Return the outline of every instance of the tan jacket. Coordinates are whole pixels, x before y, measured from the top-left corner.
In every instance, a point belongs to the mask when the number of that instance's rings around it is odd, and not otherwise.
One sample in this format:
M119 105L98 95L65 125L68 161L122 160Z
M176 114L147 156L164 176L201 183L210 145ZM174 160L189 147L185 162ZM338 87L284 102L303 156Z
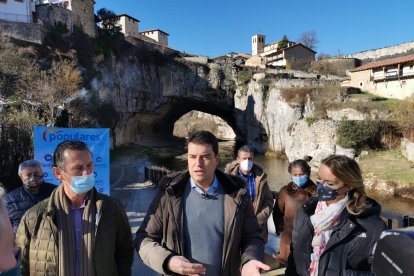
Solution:
M120 202L108 196L98 193L94 190L96 193L96 206L97 212L96 221L94 257L95 275L131 275L131 269L133 261L133 246L131 230L127 217ZM33 207L26 212L21 221L16 236L16 242L22 251L22 275L58 275L59 263L58 250L58 232L52 201L48 198ZM53 198L53 192L51 198Z
M169 259L174 255L184 255L183 222L182 194L190 176L188 170L168 175L161 180L158 191L148 210L147 214L136 235L136 249L145 264L161 274L168 274L166 266ZM224 238L221 275L225 276L230 275L235 276L240 275L241 266L251 259L262 261L264 250L264 242L260 235L260 228L254 215L251 201L244 187L244 181L238 177L228 175L216 169L216 175L225 192L224 201Z
M253 164L252 170L256 177L256 182L255 186L256 194L253 204L254 212L257 218L259 223L262 227L262 236L265 241L267 241L268 232L267 227L267 221L271 214L273 207L274 200L267 181L267 175L259 165ZM239 165L236 160L226 165L225 173L226 172L234 175L238 175Z

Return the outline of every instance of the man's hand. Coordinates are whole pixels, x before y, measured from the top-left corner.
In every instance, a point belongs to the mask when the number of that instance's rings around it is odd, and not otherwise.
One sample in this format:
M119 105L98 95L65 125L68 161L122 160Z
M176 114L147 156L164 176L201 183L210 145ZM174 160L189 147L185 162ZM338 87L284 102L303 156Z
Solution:
M270 270L270 267L267 265L259 261L255 260L251 260L249 261L243 265L241 275L244 276L260 276L260 269L266 270L264 271Z
M183 275L198 276L201 274L205 274L206 270L202 264L200 264L192 263L184 257L182 256L172 256L168 263L168 269L173 272Z

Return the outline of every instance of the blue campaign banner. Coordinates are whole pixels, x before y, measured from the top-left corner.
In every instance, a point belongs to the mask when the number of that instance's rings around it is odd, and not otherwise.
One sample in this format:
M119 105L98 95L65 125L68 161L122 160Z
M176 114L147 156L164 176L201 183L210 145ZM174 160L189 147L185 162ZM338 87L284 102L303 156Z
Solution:
M110 167L109 152L110 146L109 133L109 129L105 128L96 128L92 129L84 128L60 128L52 127L34 126L34 159L42 163L44 179L47 182L58 185L59 183L52 171L53 163L53 154L55 149L60 142L68 140L77 140L82 141L87 144L92 153L94 167L95 181L95 187L100 192L109 195L110 193Z

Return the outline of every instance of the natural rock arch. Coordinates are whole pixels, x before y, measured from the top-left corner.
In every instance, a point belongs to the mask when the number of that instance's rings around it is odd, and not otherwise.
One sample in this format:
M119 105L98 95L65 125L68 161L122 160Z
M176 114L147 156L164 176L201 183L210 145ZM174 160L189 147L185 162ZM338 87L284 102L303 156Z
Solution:
M173 131L175 122L185 114L193 110L204 112L213 115L218 116L224 120L232 128L236 135L236 137L242 139L241 131L237 125L233 106L220 104L214 101L205 101L188 98L181 99L176 99L164 104L154 112L148 113L144 113L140 112L129 114L126 124L122 128L117 131L117 143L121 144L134 143L144 144L151 143L162 143L169 141L173 138Z

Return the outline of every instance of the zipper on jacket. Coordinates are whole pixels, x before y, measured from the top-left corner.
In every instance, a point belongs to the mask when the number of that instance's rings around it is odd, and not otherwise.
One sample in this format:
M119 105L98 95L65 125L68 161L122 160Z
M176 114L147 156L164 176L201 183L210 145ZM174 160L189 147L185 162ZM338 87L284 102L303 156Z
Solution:
M176 225L173 230L173 239L174 245L175 243L178 248L178 252L176 253L183 255L181 254L185 254L184 253L181 247L180 236L178 229L179 225L173 210L172 202L171 201L169 197L169 203L171 211L170 211L172 215L174 221Z
M229 255L230 246L229 248L230 241L233 236L235 225L235 221L239 211L240 207L242 203L242 199L243 195L248 191L246 189L242 189L236 196L236 198L233 198L233 199L237 206L233 217L232 220L228 238L230 238L223 244L226 244L227 248L224 258L224 262L222 262L222 272L224 272L225 263L226 263L228 258L230 254Z

